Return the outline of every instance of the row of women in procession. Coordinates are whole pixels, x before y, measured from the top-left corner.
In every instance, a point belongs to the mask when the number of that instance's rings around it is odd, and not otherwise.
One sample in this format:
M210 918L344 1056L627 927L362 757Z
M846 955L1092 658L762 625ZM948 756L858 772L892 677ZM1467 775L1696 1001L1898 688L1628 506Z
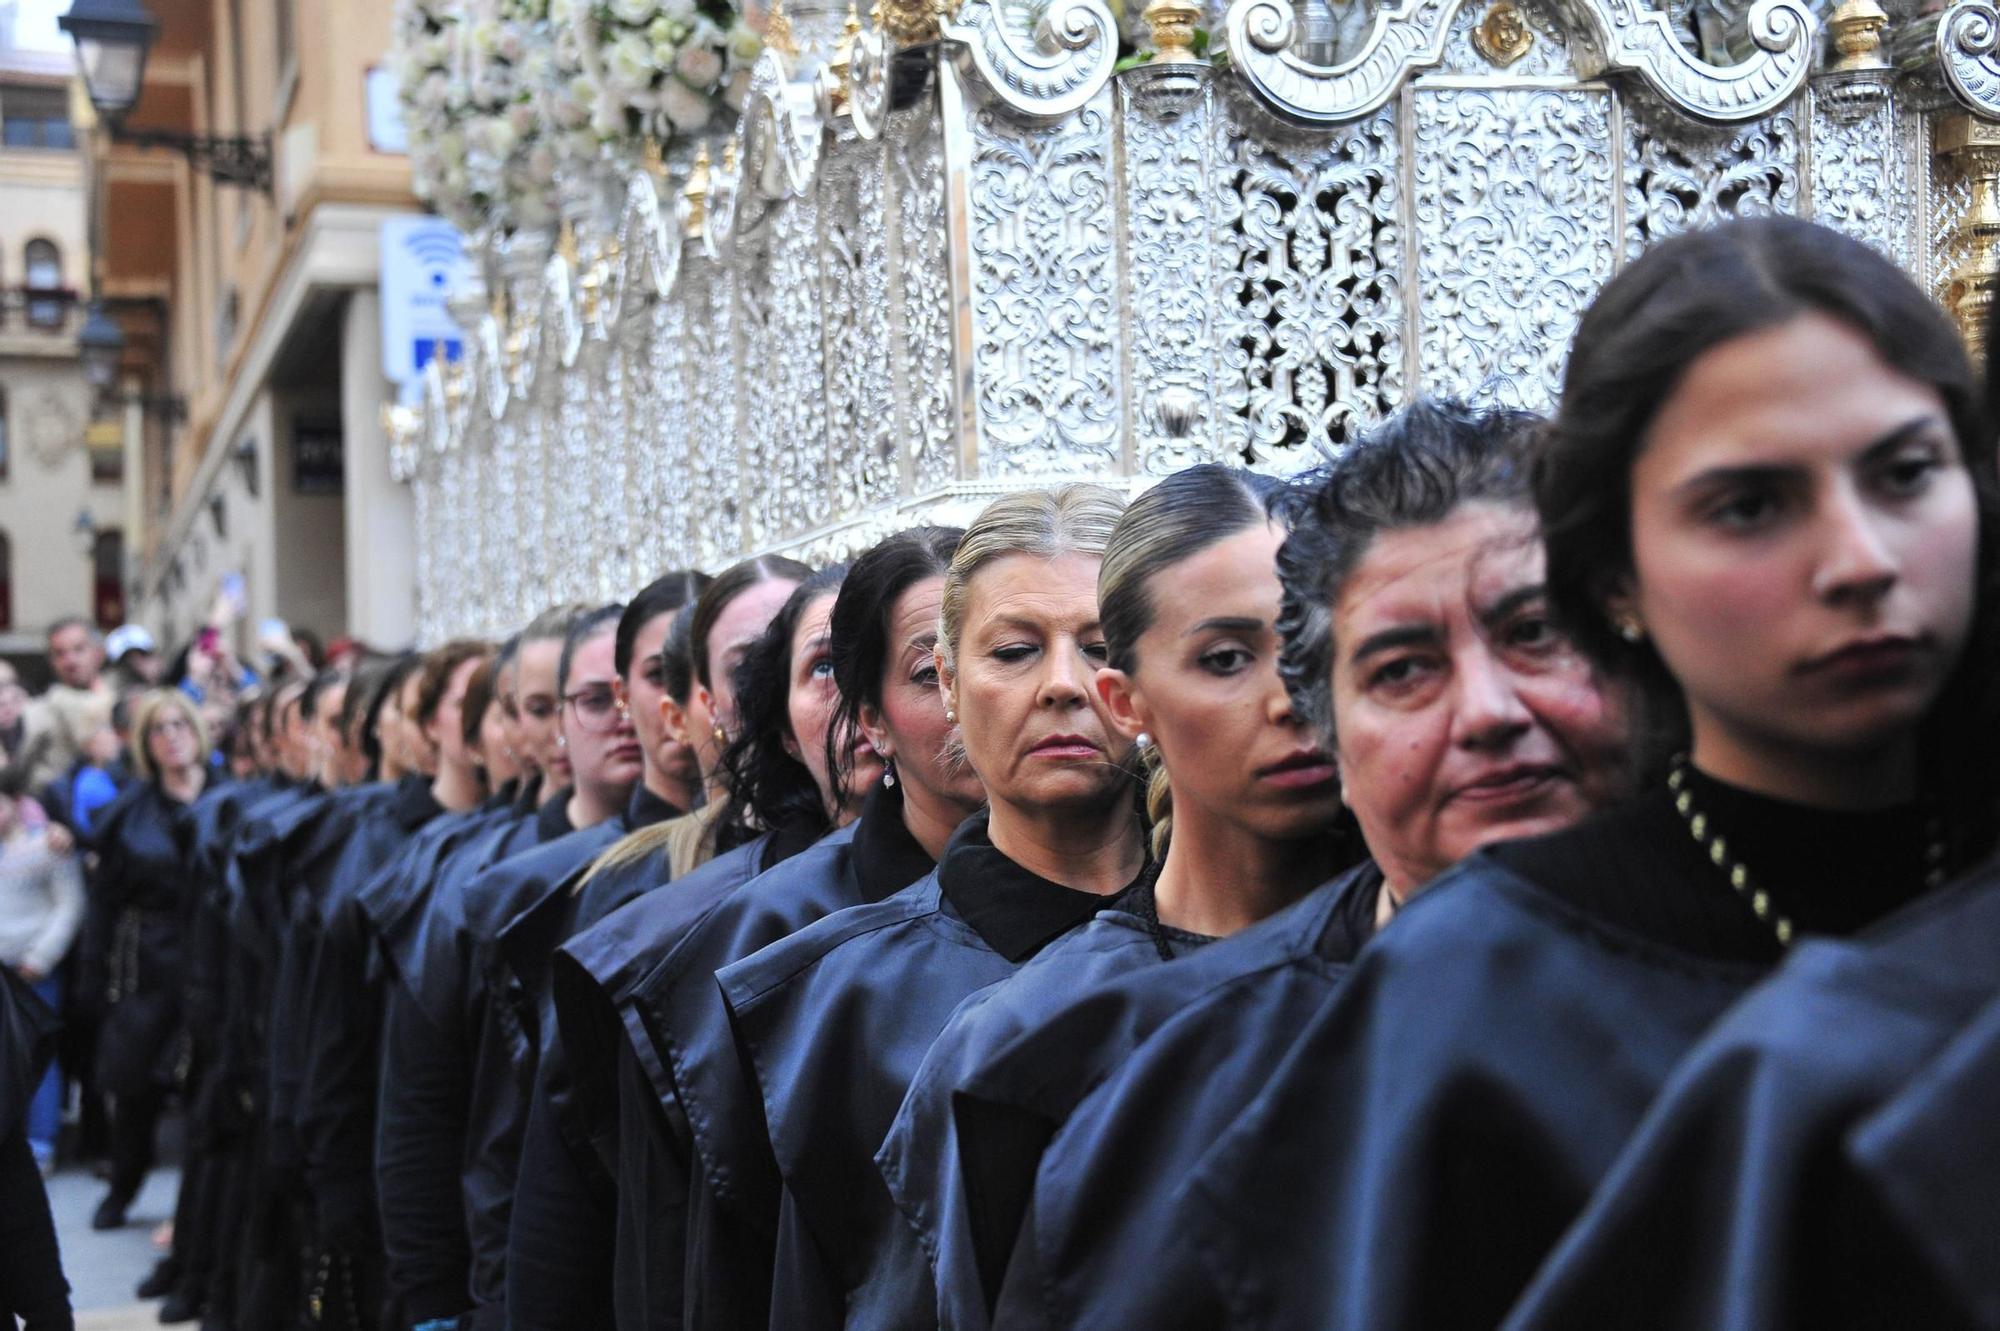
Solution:
M218 1327L575 1328L2000 1327L2000 883L1987 863L1996 838L1996 446L1990 411L1953 325L1896 267L1861 244L1801 222L1767 219L1679 237L1625 267L1585 315L1553 417L1419 398L1323 469L1288 483L1210 464L1168 476L1132 500L1081 484L1001 496L962 529L914 526L831 568L757 557L714 576L671 572L620 605L553 608L501 645L455 641L374 676L316 678L265 700L269 733L321 727L322 771L267 751L259 776L204 791L181 708L149 711L150 781L125 799L123 1005L148 1005L144 1048L177 1058L192 1134L170 1262L182 1304Z

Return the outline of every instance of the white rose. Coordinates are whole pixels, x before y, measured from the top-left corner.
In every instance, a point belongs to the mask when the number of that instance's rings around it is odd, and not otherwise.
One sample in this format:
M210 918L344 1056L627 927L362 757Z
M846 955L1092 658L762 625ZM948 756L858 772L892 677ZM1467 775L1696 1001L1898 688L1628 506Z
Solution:
M705 46L688 46L681 51L675 63L676 70L682 79L696 89L706 90L713 87L720 78L723 71L723 62L713 49Z
M668 80L662 90L660 100L661 110L676 129L686 132L698 130L708 123L712 112L712 106L706 97L677 80Z
M674 21L684 24L692 18L696 12L694 0L660 0L660 11Z
M679 54L678 48L669 42L658 42L651 47L651 58L655 67L661 69L670 69L674 67Z
M657 0L610 0L610 9L613 16L623 22L634 25L643 25L651 20L658 8Z
M606 54L605 62L607 79L628 92L644 89L650 85L656 72L650 47L640 35L633 33L620 38Z

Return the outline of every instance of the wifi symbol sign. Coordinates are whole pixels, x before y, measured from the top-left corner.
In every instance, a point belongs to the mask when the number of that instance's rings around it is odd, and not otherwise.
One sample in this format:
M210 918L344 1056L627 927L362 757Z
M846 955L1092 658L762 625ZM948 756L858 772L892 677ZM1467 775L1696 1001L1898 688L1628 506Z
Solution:
M448 287L456 271L464 260L462 245L457 233L447 228L424 228L406 233L404 245L421 267L430 286L441 293Z

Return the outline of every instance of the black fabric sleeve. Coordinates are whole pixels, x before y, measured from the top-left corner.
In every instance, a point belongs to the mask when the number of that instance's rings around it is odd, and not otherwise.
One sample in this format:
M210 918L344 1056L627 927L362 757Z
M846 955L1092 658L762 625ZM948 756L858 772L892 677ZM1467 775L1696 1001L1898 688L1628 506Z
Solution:
M0 1141L0 1315L10 1327L16 1317L24 1323L24 1331L73 1331L74 1322L52 1218L43 1184L24 1131L18 1128Z
M615 1215L561 1135L545 1081L538 1077L524 1128L518 1181L513 1200L506 1266L507 1306L514 1331L591 1331L615 1325L612 1295Z
M472 1306L470 1287L471 1256L461 1175L466 1149L470 1076L462 1034L440 1030L402 986L391 982L387 999L376 1162L383 1234L392 1279L414 1322L461 1315Z

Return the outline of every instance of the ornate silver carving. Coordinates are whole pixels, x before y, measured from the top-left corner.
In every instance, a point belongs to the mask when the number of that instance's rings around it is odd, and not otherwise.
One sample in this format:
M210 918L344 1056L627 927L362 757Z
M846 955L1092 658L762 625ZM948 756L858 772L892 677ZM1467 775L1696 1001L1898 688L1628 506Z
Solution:
M1867 104L1844 98L1828 101L1815 86L1810 107L1811 213L1814 219L1870 243L1914 272L1918 265L1910 243L1912 199L1909 163L1900 150L1897 108L1886 95Z
M1113 71L1118 49L1118 23L1101 0L1050 0L1027 42L1010 20L1015 15L999 0L963 0L956 15L940 25L947 51L968 77L968 84L1018 115L1043 119L1066 117L1083 109L1101 92Z
M1475 395L1543 410L1554 401L1574 325L1600 285L1611 275L1619 242L1613 223L1617 184L1611 136L1610 93L1587 88L1413 89L1413 200L1419 292L1414 333L1425 391Z
M1148 97L1148 70L1142 66L1121 76L1126 243L1128 289L1126 334L1130 365L1130 426L1141 471L1159 476L1214 455L1207 386L1214 381L1216 337L1211 318L1211 242L1208 204L1213 104L1198 82L1191 100ZM1184 398L1194 404L1177 430L1169 430L1162 415ZM1187 77L1182 66L1157 72L1169 78Z
M1710 127L1689 122L1660 110L1649 115L1637 114L1648 109L1634 99L1627 102L1625 154L1626 256L1635 257L1650 245L1686 230L1708 226L1733 217L1796 213L1799 209L1800 147L1795 113L1786 108L1765 120L1739 127Z
M820 179L822 327L826 390L831 518L847 517L895 498L901 484L889 323L882 313L890 310L886 215L886 155L881 146L851 137L839 145L823 167Z
M1215 390L1222 450L1230 459L1282 473L1296 470L1353 441L1355 435L1399 405L1405 393L1405 320L1396 115L1387 109L1310 144L1272 144L1245 133L1241 122L1219 117L1215 131L1214 214L1218 369Z
M969 240L972 264L973 390L980 429L980 475L1111 471L1120 456L1116 317L1120 297L1113 240L1111 110L1108 92L1061 123L1025 127L988 105L973 109Z
M2000 9L1990 0L1953 0L1937 26L1935 53L1947 87L1969 109L1987 118L2000 119Z
M896 311L891 348L899 436L905 441L911 492L926 494L958 480L957 413L951 322L952 303L947 245L946 188L942 133L935 117L920 107L892 114L886 133L886 182L893 204L887 219L889 309Z
M1583 30L1585 73L1632 73L1686 115L1723 122L1761 118L1795 94L1809 71L1819 26L1806 0L1757 0L1747 19L1756 52L1733 66L1711 65L1692 56L1678 40L1664 11L1637 0L1571 0L1570 9ZM1234 0L1227 13L1226 34L1232 63L1250 88L1282 116L1307 123L1334 123L1355 118L1383 105L1412 73L1440 62L1458 0L1409 0L1379 11L1358 52L1338 65L1317 65L1294 50L1299 27L1287 0Z

